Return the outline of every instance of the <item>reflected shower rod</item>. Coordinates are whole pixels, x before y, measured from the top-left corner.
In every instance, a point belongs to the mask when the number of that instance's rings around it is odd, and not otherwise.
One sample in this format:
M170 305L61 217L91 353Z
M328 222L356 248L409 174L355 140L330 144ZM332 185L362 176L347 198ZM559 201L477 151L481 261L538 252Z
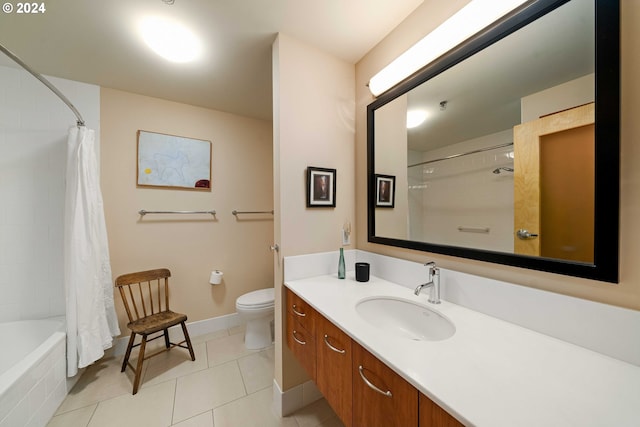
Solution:
M420 166L441 161L446 160L452 159L464 156L483 152L505 147L512 146L514 142L509 142L511 143L506 143L489 147L478 149L463 153L456 154L444 157L426 161L410 165L406 167L411 167Z

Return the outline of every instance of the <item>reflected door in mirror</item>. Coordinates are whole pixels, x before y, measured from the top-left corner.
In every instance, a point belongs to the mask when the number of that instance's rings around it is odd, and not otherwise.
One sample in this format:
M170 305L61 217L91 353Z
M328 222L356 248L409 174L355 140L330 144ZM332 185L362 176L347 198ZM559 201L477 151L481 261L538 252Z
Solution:
M550 258L592 263L594 254L594 184L595 180L594 105L590 104L546 116L514 127L514 224L516 230L526 230L537 236L527 237L514 231L514 249L517 254L540 256Z

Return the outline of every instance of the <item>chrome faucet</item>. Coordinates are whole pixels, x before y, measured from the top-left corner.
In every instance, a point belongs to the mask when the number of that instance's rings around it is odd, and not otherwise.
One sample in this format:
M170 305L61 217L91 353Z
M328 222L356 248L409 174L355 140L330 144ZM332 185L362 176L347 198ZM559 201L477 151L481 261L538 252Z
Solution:
M418 285L415 289L414 293L417 297L424 288L429 288L430 292L428 302L434 304L440 304L440 273L439 268L437 268L434 261L424 264L428 269L428 282Z

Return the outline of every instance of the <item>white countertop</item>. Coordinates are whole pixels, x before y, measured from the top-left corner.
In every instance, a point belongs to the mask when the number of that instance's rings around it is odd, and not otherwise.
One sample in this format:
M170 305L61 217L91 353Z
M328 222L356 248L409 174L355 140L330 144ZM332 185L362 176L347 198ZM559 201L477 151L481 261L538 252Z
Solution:
M410 289L372 276L367 283L356 282L351 271L343 281L331 275L288 281L284 284L356 341L384 362L419 390L466 425L495 427L554 426L600 426L607 427L640 426L640 367L577 346L445 301L438 305L427 304L428 289L416 297ZM414 341L384 333L361 318L355 310L357 301L372 296L392 296L423 304L441 313L454 323L456 331L452 337L441 341Z

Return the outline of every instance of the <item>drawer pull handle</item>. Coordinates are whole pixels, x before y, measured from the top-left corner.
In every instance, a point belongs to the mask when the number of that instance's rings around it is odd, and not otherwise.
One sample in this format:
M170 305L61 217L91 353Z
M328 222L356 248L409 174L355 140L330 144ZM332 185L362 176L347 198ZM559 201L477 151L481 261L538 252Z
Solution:
M358 368L359 369L359 373L362 379L368 387L381 394L388 397L392 397L392 395L391 391L383 391L368 380L363 373L364 369L360 364Z
M295 329L292 334L294 340L298 343L302 345L306 345L306 341L302 341L297 338L296 335L297 331Z
M296 309L296 304L293 304L292 307L293 313L300 317L305 317L306 315L306 313L298 312Z
M342 354L344 354L346 351L343 349L339 349L331 345L328 341L328 335L325 334L324 337L324 341L327 346L332 350L335 352Z

